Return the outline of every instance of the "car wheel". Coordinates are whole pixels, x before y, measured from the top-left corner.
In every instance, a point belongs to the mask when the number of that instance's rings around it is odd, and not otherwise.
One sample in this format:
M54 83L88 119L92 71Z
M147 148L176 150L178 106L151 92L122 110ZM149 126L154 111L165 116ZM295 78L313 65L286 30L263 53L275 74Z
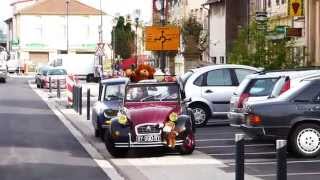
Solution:
M98 128L99 129L95 129L94 132L95 137L97 137L97 138L101 136L100 129Z
M207 108L205 106L201 105L195 105L191 106L191 108L194 116L195 126L198 127L202 127L206 125L209 117L209 113Z
M318 125L311 123L306 123L308 124L303 124L298 126L293 132L290 138L290 139L292 150L296 155L304 157L314 157L320 154L320 128Z
M110 154L114 157L122 157L126 156L126 155L128 152L128 148L119 148L115 147L114 142L109 131L107 131L106 130L105 135L104 141L107 149Z
M194 135L192 131L190 131L185 137L185 138L182 145L179 148L179 150L180 154L185 155L192 154L195 148L195 139Z

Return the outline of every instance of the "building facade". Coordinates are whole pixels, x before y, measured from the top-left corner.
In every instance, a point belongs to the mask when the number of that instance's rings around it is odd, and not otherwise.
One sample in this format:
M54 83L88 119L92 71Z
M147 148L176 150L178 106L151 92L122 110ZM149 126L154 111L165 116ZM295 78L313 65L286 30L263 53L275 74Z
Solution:
M311 62L312 65L320 66L320 0L305 0L305 10L306 24L305 39L307 47L307 54L308 62Z
M49 0L31 0L18 2L12 4L14 14L11 19L6 20L9 30L9 50L15 54L20 63L26 64L32 67L36 66L40 64L45 64L56 59L61 54L94 54L99 40L99 29L101 12L76 0L64 1L66 0L57 0L53 1Z
M240 28L248 26L248 21L250 12L249 5L249 0L239 0L235 1L229 0L206 0L208 1L204 4L209 6L209 24L210 28L209 37L209 56L211 63L216 64L224 64L228 62L227 59L228 54L231 52L233 43L237 36Z

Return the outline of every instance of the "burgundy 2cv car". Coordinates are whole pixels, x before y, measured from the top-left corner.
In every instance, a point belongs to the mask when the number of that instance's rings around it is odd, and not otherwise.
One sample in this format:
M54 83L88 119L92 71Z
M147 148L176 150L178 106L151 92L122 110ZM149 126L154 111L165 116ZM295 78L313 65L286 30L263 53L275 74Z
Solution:
M191 154L195 148L194 125L194 118L191 110L187 109L187 100L183 100L183 94L180 90L178 83L174 82L146 82L142 83L130 83L126 86L125 95L123 106L116 117L105 122L103 126L105 130L105 143L110 154L116 157L125 155L130 148L163 147L171 148L177 150L182 154Z

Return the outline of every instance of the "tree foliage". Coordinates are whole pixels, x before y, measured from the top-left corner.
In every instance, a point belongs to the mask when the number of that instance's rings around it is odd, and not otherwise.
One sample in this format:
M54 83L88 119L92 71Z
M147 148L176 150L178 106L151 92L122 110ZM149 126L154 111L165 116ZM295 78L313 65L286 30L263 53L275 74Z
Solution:
M183 22L182 27L182 37L183 43L185 46L184 53L187 54L200 54L202 48L204 47L200 46L206 43L206 42L202 41L204 40L200 38L202 34L203 28L201 24L196 19L196 18L191 16L186 20Z
M120 55L121 58L125 59L131 57L134 51L134 40L135 34L132 30L131 27L131 23L125 20L126 19L122 16L121 15L118 19L116 26L113 29L111 33L112 41L112 47L115 51L116 56Z
M292 68L298 66L298 62L294 59L293 52L294 42L287 38L279 39L273 39L268 38L268 34L270 38L270 34L264 30L259 30L257 24L253 22L250 27L242 28L239 31L238 37L235 41L233 45L233 49L229 55L229 62L235 64L241 64L253 66L258 67L262 67L266 69Z

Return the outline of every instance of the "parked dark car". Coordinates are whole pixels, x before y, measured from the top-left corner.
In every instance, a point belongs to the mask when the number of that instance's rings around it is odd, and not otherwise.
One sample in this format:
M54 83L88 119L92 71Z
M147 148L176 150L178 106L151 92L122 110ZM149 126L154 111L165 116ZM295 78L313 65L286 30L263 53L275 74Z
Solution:
M296 86L276 98L272 98L264 101L249 102L244 105L244 109L245 117L244 122L240 125L242 130L250 136L268 136L283 139L288 139L290 148L297 156L312 157L319 155L320 151L320 77L316 78L310 78L304 80Z
M139 83L129 83L126 87L124 103L117 117L116 117L102 124L106 131L105 136L105 144L110 154L116 157L125 155L129 149L134 148L166 147L177 150L182 154L191 154L195 148L194 125L194 118L191 109L187 109L187 100L182 100L179 85L175 82L160 82L156 83L152 82L141 82Z
M38 67L37 72L35 76L35 82L37 86L37 88L44 88L45 81L47 74L48 70L52 68L51 66L43 66L39 68Z
M100 137L103 138L104 133L104 129L102 129L102 125L107 121L108 121L117 115L120 108L122 106L125 89L125 87L129 80L128 78L111 78L113 79L109 79L101 81L100 88L99 98L97 103L95 103L92 114L92 122L94 129L94 133L96 137Z
M287 70L283 70L267 72L262 72L255 74L247 76L242 82L239 86L237 90L231 98L230 103L230 112L228 113L228 117L230 121L230 125L235 127L239 127L244 118L243 111L243 104L247 102L265 101L269 98L277 97L288 90L298 85L303 79L307 78L316 77L320 77L320 70L301 68L302 69Z

